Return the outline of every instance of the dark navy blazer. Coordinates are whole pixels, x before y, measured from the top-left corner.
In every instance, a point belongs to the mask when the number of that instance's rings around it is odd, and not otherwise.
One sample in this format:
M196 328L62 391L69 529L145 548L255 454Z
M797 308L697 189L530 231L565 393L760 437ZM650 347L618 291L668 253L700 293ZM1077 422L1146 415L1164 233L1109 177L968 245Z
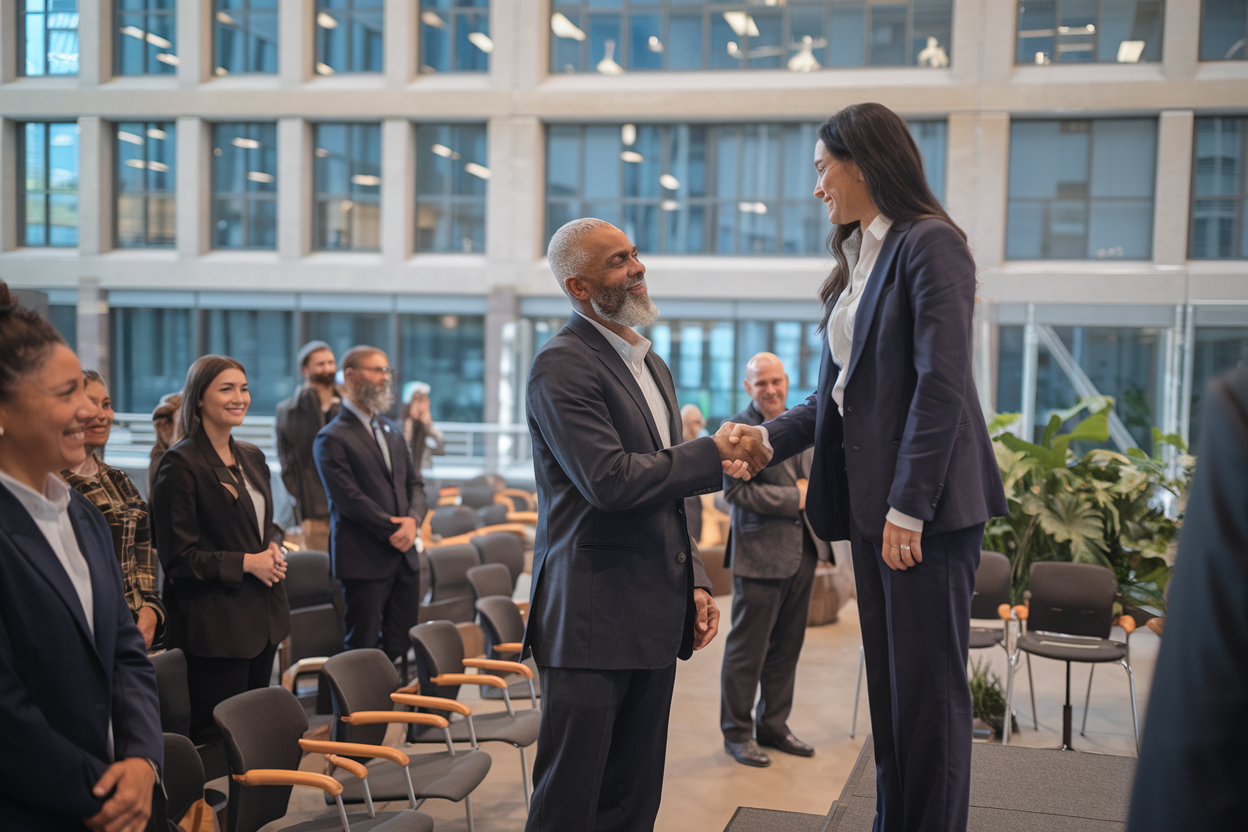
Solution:
M163 751L155 673L146 655L144 640L127 606L110 531L101 513L80 494L71 491L70 518L90 571L94 610L93 635L74 587L44 535L16 497L0 485L0 724L4 733L4 753L0 755L0 827L6 830L83 830L82 820L97 813L104 803L90 791L108 766L107 741L110 720L114 731L114 758L143 757L162 765Z
M775 462L796 454L814 442L815 454L809 483L808 506L825 508L809 512L816 533L827 540L849 539L852 524L864 538L880 543L889 507L924 521L925 536L967 528L1008 512L1004 489L972 376L975 265L965 242L950 224L937 219L895 223L886 236L857 311L841 416L831 394L839 373L825 339L817 393L767 424Z

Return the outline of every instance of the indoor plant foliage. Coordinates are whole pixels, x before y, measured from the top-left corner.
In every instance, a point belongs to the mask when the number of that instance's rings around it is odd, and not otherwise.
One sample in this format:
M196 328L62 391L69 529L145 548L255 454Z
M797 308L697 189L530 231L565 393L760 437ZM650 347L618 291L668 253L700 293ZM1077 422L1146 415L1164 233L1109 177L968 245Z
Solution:
M1125 454L1098 447L1078 457L1069 447L1074 441L1105 442L1109 437L1108 416L1114 401L1109 396L1085 399L1071 409L1054 413L1039 444L1028 442L1005 430L1017 421L1017 414L999 414L989 424L1011 514L988 522L984 548L1004 553L1011 558L1013 601L1022 602L1033 561L1056 560L1101 564L1114 570L1118 580L1120 605L1151 608L1158 615L1165 611L1164 591L1173 563L1173 551L1185 504L1187 484L1195 461L1179 436L1152 429L1157 457L1133 447ZM1058 433L1064 423L1086 412L1068 433Z
M1001 737L1003 733L1005 710L1005 696L1001 686L1001 680L996 674L991 672L989 661L977 659L971 662L968 683L972 696L973 716L992 728L995 737Z

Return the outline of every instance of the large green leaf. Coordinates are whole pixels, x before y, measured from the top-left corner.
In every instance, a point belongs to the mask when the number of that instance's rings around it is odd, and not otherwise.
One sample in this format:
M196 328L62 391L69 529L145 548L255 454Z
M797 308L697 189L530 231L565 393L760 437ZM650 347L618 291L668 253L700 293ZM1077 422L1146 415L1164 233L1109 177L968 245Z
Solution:
M1035 512L1041 528L1057 542L1069 544L1072 560L1076 562L1108 564L1103 554L1105 549L1103 520L1100 513L1091 501L1082 496L1063 489L1049 495L1047 499L1034 501L1040 503L1039 510Z

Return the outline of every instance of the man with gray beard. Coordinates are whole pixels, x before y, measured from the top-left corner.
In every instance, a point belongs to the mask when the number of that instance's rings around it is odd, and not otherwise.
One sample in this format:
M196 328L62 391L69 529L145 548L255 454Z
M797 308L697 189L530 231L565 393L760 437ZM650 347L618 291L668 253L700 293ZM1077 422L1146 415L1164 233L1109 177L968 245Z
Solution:
M392 660L407 655L409 629L416 624L420 598L419 527L427 508L423 481L408 452L400 429L382 415L395 403L386 353L372 346L355 346L343 356L345 392L339 414L317 433L313 449L315 464L329 500L332 574L342 582L345 604L346 649L381 647Z

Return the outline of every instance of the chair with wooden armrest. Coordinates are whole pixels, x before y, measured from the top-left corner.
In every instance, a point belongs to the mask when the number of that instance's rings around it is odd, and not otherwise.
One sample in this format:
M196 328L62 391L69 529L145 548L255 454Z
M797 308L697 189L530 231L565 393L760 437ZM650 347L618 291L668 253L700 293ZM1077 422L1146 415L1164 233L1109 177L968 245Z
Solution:
M466 575L470 569L481 564L477 549L469 544L438 543L426 550L430 574L429 601L421 604L420 621L446 619L457 623L470 622L475 618L472 604L472 589Z
M537 668L535 660L531 657L521 660L521 654L525 628L520 606L509 598L495 595L479 598L476 603L479 624L485 636L487 658L521 662L534 672L533 678L503 676L509 681L509 696L513 699L540 696L540 688L536 674ZM497 696L501 699L501 691Z
M525 567L524 540L513 533L505 532L496 532L488 533L483 528L470 538L470 542L478 550L481 564L502 564L507 567L510 579L510 588L506 593L497 593L511 596Z
M535 493L516 488L505 488L495 494L495 502L507 505L510 511L519 512L535 511L538 505Z
M174 648L149 657L156 674L162 732L189 737L191 712L190 693L185 655L181 649ZM224 777L229 774L224 745L220 740L194 745L200 758L206 782ZM215 789L207 789L203 797L214 813L221 813L227 804L227 795Z
M340 584L332 577L329 553L313 550L290 553L287 557L288 570L285 580L290 609L291 633L283 643L281 683L303 703L313 727L327 726L332 708L328 688L320 682L319 670L325 659L343 651L345 643L344 606ZM317 681L315 693L302 693L298 682L307 676Z
M435 742L445 745L447 751L406 755L399 768L379 763L369 765L369 784L374 799L383 801L408 799L414 802L434 798L464 802L469 831L474 829L470 794L487 775L491 764L490 756L476 749L456 751L447 719L439 714L413 712L397 707L390 697L393 692L415 690L400 686L400 678L393 664L381 650L361 649L344 652L328 660L322 670L334 694L333 743L382 744L388 724L406 724L410 731L419 727L436 736ZM344 782L343 800L348 803L364 800L363 786L357 782ZM333 750L329 746L303 741L308 751ZM351 751L338 751L351 756L355 756Z
M499 596L510 597L513 588L511 574L506 565L501 563L483 563L470 568L465 575L472 590L474 602L484 597Z
M518 662L465 658L462 641L457 629L449 621L432 621L412 627L409 634L415 650L417 673L422 695L456 701L460 686L471 684L501 690L507 711L484 714L466 714L464 720L451 723L451 735L455 740L472 742L475 748L479 742L506 742L519 749L523 784L527 805L531 794L525 749L536 742L540 725L540 712L536 706L536 691L533 685L534 674L531 668ZM493 673L467 673L468 669L519 674L527 682L534 707L517 711L512 705L507 681ZM412 740L417 743L437 741L429 731L412 733Z
M459 488L462 504L475 510L495 503L495 497L499 489L489 483L464 483Z
M431 531L435 539L452 537L471 532L479 526L476 509L465 506L443 506L436 509L431 520Z
M509 512L507 506L499 503L492 503L477 509L479 527L501 524L508 522Z
M491 534L505 532L515 535L521 543L522 549L528 538L527 528L523 523L508 522L503 524L481 527L465 533L440 539L436 545L469 543L475 537Z
M460 490L458 486L448 486L439 489L438 495L436 503L438 506L449 505L460 505Z
M225 700L214 709L214 718L223 735L230 771L230 800L225 832L253 832L286 816L292 786L320 788L337 811L290 827L301 832L319 832L339 829L350 832L354 823L378 832L432 832L432 818L410 809L399 812L377 813L368 805L368 813L348 814L342 797L346 789L342 781L327 775L297 770L306 750L300 745L309 726L302 707L290 692L278 686L251 690ZM396 749L378 746L317 747L307 750L327 754L327 761L352 780L370 773L364 766L344 756L402 756Z
M197 812L210 811L203 802L205 797L205 779L203 766L197 750L188 737L174 733L163 733L164 761L162 772L162 781L166 796L166 817L171 831L178 829L178 823L199 804Z

